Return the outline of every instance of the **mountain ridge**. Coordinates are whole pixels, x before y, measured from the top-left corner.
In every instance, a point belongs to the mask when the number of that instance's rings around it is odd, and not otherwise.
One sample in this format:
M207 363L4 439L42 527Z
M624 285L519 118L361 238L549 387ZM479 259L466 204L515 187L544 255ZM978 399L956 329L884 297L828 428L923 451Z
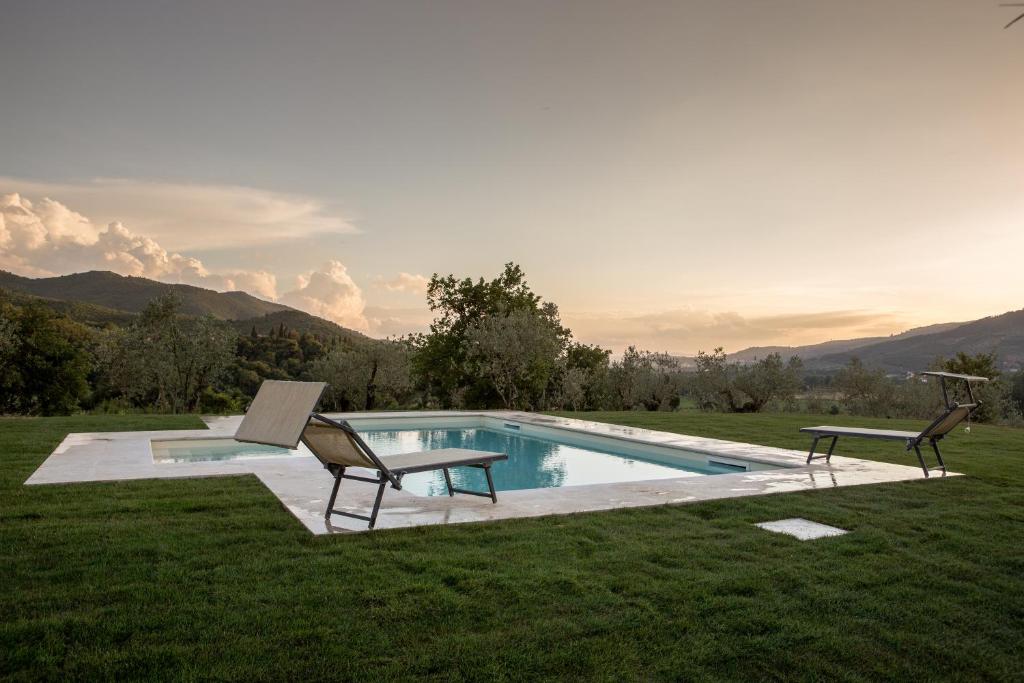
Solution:
M109 271L91 271L47 278L31 278L0 270L0 288L44 300L47 305L72 317L81 317L83 321L115 319L120 315L137 315L155 297L171 292L178 294L182 301L182 313L195 316L208 315L229 322L241 332L248 332L255 326L258 332L264 333L283 323L287 328L319 335L352 338L369 338L361 333L341 326L333 322L282 304L266 301L241 291L221 292L185 284L164 283L146 278L119 275Z
M821 370L839 369L855 355L866 364L893 372L925 369L937 358L950 358L960 351L968 354L995 353L1001 370L1024 370L1024 308L994 316L990 316L931 333L893 339L860 347L849 352L827 354L811 360L808 367Z
M0 288L44 299L57 310L91 324L120 323L125 316L140 313L151 299L171 290L182 296L184 314L210 315L229 322L241 333L248 333L255 327L259 335L281 326L301 332L354 339L369 339L366 335L285 305L266 301L243 292L219 292L189 285L164 283L144 278L117 275L108 271L93 271L49 278L29 278L0 270ZM804 346L768 346L750 347L728 355L729 359L738 362L751 362L772 353L801 357L808 372L834 372L856 356L866 364L892 372L920 371L928 367L938 358L948 358L961 351L968 353L996 353L1003 370L1024 370L1024 309L971 321L936 324L915 328L893 336L828 341ZM692 366L693 359L682 357L684 365Z
M854 350L854 349L898 339L907 338L940 332L958 327L967 323L961 322L939 323L913 328L894 335L835 340L800 346L761 346L749 347L734 353L727 354L730 360L741 362L752 362L771 353L778 353L784 357L797 356L806 361L830 354L837 354Z

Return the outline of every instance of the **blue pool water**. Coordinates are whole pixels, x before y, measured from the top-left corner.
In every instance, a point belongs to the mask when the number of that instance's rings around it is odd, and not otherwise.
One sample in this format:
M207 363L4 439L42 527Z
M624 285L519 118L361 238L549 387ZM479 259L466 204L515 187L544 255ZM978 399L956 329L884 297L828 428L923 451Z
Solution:
M360 435L375 452L380 456L444 448L462 448L506 453L510 459L495 464L492 469L495 487L499 491L660 479L734 472L734 468L700 465L667 465L590 447L579 447L551 440L482 428L455 429L359 430ZM439 471L408 475L402 480L403 488L415 494L431 496L447 495L443 474ZM486 492L486 480L483 471L476 468L456 468L451 470L454 486Z
M501 491L649 480L730 473L748 469L744 466L710 463L706 456L694 452L688 460L686 451L679 451L679 458L670 463L658 462L634 455L638 449L607 438L608 448L575 445L557 440L524 435L516 431L483 428L383 429L358 429L359 433L376 454L383 456L445 448L460 448L505 453L510 459L493 464L492 471L496 489ZM302 456L308 451L242 443L226 438L154 440L152 444L154 463L164 463L260 459ZM447 495L443 472L437 471L407 475L403 480L403 488L416 495L436 496ZM453 468L451 472L455 487L486 491L485 473L477 468ZM579 442L579 438L566 437L566 441Z

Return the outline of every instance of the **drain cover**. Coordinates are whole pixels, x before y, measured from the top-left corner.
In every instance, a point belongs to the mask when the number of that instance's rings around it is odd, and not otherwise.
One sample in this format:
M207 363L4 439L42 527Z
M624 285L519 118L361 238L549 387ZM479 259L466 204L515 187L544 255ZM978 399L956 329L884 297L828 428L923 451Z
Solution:
M800 518L790 518L781 520L758 523L754 526L774 532L781 533L793 536L800 540L811 540L824 537L844 535L849 531Z

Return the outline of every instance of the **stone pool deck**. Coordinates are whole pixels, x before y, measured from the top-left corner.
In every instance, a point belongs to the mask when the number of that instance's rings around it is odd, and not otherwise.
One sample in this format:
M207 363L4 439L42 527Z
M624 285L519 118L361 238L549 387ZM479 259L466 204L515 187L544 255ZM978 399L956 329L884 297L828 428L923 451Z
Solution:
M513 422L587 433L638 443L682 448L778 465L780 469L643 481L498 492L498 504L473 496L427 497L390 489L385 492L376 529L484 521L657 505L921 479L926 478L919 467L833 456L830 464L820 460L806 466L804 452L545 415L507 411L418 411L412 412L328 414L332 418L349 419L370 418L489 417ZM366 531L365 522L336 515L326 522L323 515L333 480L311 454L216 462L154 463L150 439L231 438L242 416L203 418L209 429L69 434L25 483L32 485L253 474L259 478L294 516L314 534ZM364 514L372 507L376 486L345 480L335 507Z

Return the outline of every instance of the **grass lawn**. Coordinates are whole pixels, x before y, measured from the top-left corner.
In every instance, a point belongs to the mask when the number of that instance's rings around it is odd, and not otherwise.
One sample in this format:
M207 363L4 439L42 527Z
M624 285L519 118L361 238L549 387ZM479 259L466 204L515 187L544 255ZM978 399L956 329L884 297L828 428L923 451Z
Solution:
M1024 675L1024 430L975 426L969 436L958 429L944 449L949 466L967 477L756 497L679 506L325 537L311 536L253 476L32 487L22 484L68 431L196 428L197 418L161 416L0 419L0 676L15 678L130 678L361 679L425 677L444 679L894 679L1021 680ZM588 413L577 417L801 449L809 442L795 431L819 418L795 415L711 415L695 413ZM756 529L752 522L800 516L853 530L846 536L806 542ZM847 440L837 453L914 464L896 443ZM894 427L918 424L827 417L820 421Z

